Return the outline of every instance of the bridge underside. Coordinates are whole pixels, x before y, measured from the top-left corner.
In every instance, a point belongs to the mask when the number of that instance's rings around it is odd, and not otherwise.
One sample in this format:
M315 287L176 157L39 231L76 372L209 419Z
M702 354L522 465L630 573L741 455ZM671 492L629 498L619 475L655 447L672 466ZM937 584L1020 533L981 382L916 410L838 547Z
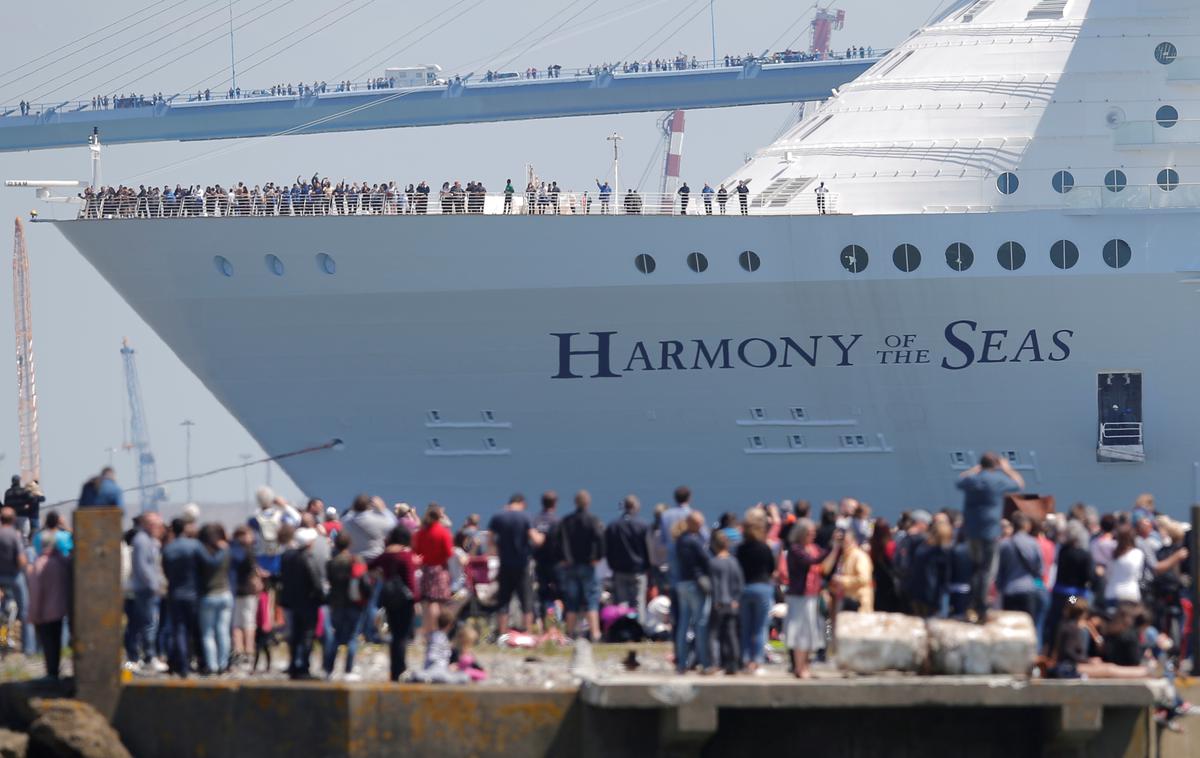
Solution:
M95 126L105 144L201 140L502 121L795 102L826 99L834 89L856 78L877 61L871 59L743 66L712 69L587 76L505 82L471 82L403 90L382 90L174 103L107 110L53 110L30 116L9 115L0 119L0 153L83 145Z

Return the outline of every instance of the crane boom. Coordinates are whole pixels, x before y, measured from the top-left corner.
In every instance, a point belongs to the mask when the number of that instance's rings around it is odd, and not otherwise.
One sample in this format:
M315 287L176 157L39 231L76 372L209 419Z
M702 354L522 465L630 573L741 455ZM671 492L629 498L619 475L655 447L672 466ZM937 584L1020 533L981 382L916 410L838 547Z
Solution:
M23 482L40 480L40 448L33 340L30 272L22 221L18 217L15 221L13 264L13 293L18 403L18 419L20 450L20 473Z
M124 339L121 351L123 360L129 406L129 447L137 457L138 467L138 485L142 512L157 511L159 502L165 499L165 494L161 488L156 489L157 475L155 458L151 450L146 424L139 379L135 359L135 351L129 346L128 339Z

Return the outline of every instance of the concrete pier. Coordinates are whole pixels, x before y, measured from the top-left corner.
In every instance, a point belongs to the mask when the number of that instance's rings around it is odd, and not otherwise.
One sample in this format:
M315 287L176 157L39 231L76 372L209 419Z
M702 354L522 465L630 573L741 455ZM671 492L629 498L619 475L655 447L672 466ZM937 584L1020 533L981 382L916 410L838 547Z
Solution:
M811 755L924 757L947 754L1009 758L1014 755L1099 756L1160 755L1164 758L1183 758L1193 741L1161 741L1150 715L1159 684L1151 682L1032 681L1007 677L875 677L797 682L748 678L662 677L620 678L555 689L420 685L161 681L135 682L123 687L114 724L134 755L215 755L252 758L295 754L373 758L402 753L407 756L568 756L572 758L667 755L694 756L789 753L802 744Z

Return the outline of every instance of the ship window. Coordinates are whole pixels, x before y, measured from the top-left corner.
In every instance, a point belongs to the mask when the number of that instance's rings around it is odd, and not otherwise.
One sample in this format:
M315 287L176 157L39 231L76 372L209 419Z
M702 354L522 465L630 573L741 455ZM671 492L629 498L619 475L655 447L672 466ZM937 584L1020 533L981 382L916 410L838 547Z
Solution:
M1169 65L1174 62L1178 54L1176 46L1170 42L1162 42L1156 48L1154 54L1157 61L1163 65Z
M1174 106L1168 105L1164 105L1157 110L1155 118L1158 124L1164 128L1170 128L1178 124L1179 116L1178 110Z
M910 244L901 244L894 250L893 259L895 265L899 270L907 273L914 271L919 267L921 260L921 255L919 249Z
M1000 265L1007 270L1014 271L1020 268L1024 265L1026 258L1026 252L1022 245L1016 242L1010 241L1002 244L998 250L997 254L997 258Z
M1068 240L1060 240L1052 245L1050 253L1050 257L1053 264L1057 267L1064 270L1072 268L1078 262L1079 254L1077 246L1072 242Z
M1179 175L1177 171L1171 168L1167 168L1160 171L1157 178L1158 186L1164 191L1170 192L1177 188L1179 181Z
M692 252L687 257L687 264L690 269L697 273L702 273L706 271L708 267L708 261L704 254L697 252Z
M1116 193L1120 192L1125 189L1127 182L1127 178L1124 172L1118 169L1114 169L1109 171L1105 176L1105 187L1110 191Z
M282 276L284 273L284 266L281 260L274 254L267 254L265 257L265 262L269 272L277 276Z
M851 273L858 273L862 271L867 267L869 260L868 254L865 249L858 245L849 245L843 249L840 256L840 260L844 268Z
M440 411L436 410L427 410L427 417L430 423L439 423L442 419Z
M1119 239L1113 239L1106 243L1103 249L1103 258L1106 264L1110 267L1116 269L1122 268L1130 262L1131 258L1131 250L1130 246L1126 241Z
M1019 180L1015 173L1009 172L1004 172L997 179L997 188L1002 194L1011 195L1015 193L1019 186Z
M336 272L336 262L331 256L326 253L319 253L316 257L318 268L323 272L329 275L334 275Z
M972 249L964 243L953 243L946 250L946 261L950 268L960 272L965 271L970 268L973 263L974 257Z
M497 440L493 437L486 437L484 440L486 448L490 450L493 450L497 448Z
M967 453L963 451L954 451L950 453L952 466L966 467L967 463Z
M806 410L802 407L792 407L790 410L792 418L796 421L802 421L806 419Z
M1060 194L1065 194L1071 191L1074 187L1075 181L1072 173L1065 170L1060 170L1053 175L1052 180L1053 189Z
M788 439L790 447L795 448L803 448L805 443L803 435L799 434L791 434Z
M491 410L482 410L481 413L484 423L491 423L495 422L495 412Z
M428 443L430 450L441 450L441 444L440 439L435 437L436 438L429 438Z
M751 416L754 420L758 421L763 420L766 418L765 410L760 407L755 407L750 409Z
M1019 456L1017 452L1012 450L1003 452L1005 456L1011 464L1015 465L1019 463Z
M751 449L761 449L765 447L765 443L764 438L760 435L753 435L748 438L749 445Z
M761 264L760 258L755 252L747 250L742 252L739 257L739 265L745 270L752 273L758 270Z
M644 274L650 274L654 272L656 265L654 258L648 254L643 253L635 256L635 266L638 271Z
M1136 463L1145 461L1142 397L1143 378L1141 372L1131 371L1098 373L1098 431L1097 462L1117 463L1121 462Z
M840 437L841 443L843 447L852 448L861 448L866 447L866 440L864 435L847 434Z
M213 260L217 271L224 276L228 277L232 277L234 272L233 265L228 259L220 255L216 255Z

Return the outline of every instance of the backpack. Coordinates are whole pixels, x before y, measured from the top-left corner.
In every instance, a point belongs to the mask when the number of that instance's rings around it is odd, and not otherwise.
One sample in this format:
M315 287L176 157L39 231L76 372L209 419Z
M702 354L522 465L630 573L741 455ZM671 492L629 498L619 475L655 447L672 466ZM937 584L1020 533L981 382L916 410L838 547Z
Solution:
M412 606L415 600L413 593L405 577L399 574L394 574L384 580L380 593L379 606L388 611L401 611Z
M265 548L264 553L273 554L278 551L278 534L282 521L278 510L272 510L269 514L265 511L261 511L253 517L253 523L259 534Z

